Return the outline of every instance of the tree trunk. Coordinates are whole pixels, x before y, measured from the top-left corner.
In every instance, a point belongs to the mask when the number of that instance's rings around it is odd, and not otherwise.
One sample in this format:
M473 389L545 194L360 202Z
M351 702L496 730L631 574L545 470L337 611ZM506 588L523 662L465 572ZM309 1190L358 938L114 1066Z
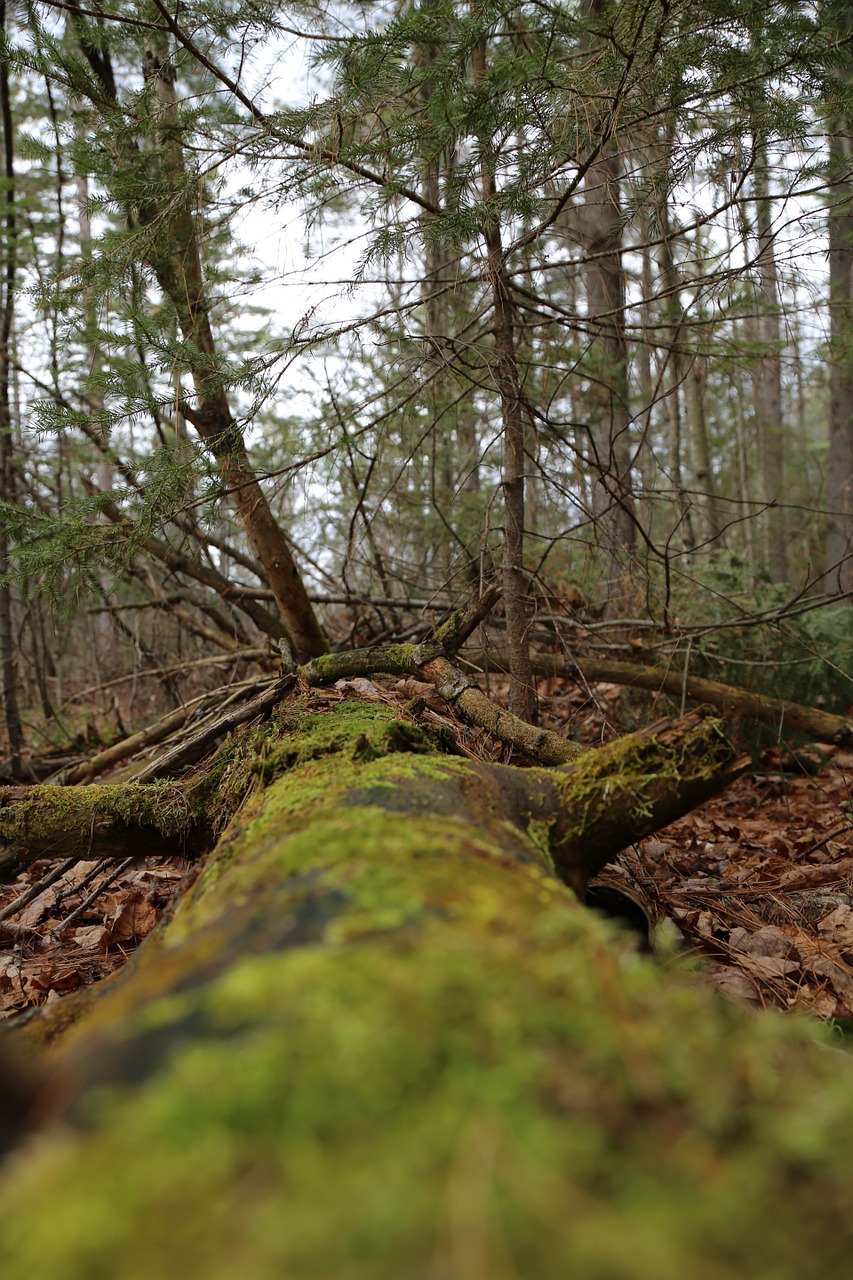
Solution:
M503 432L502 488L504 500L504 531L502 569L508 652L510 657L510 707L514 714L535 724L538 717L537 697L530 668L527 605L527 584L524 565L525 521L525 417L515 339L515 310L503 252L499 217L495 210L496 196L492 139L482 139L483 154L481 177L485 214L482 232L486 246L488 279L494 311L495 377L500 397ZM472 51L475 84L482 84L486 73L485 41L480 39Z
M837 125L838 131L830 143L830 158L834 169L828 222L830 290L830 414L827 471L828 516L826 542L826 590L832 593L853 592L853 361L850 356L853 333L853 157L853 137Z
M600 126L608 135L592 140L602 146L596 159L590 164L585 177L582 230L586 261L587 325L596 358L588 397L590 409L590 439L597 478L593 491L593 509L599 541L606 553L609 595L618 595L626 571L625 556L633 550L635 539L631 463L628 351L625 323L625 280L622 260L621 161L616 137L609 134L614 125L603 111ZM591 20L600 21L609 7L605 0L583 0L582 9Z
M190 368L198 403L191 420L213 454L241 516L250 546L262 566L289 632L296 656L301 660L326 652L328 646L283 531L274 517L250 463L241 432L233 416L225 390L212 365L216 347L209 317L209 302L203 276L195 215L186 196L177 216L157 235L168 243L155 246L152 263L160 285L175 308L185 343L202 357ZM187 190L175 87L175 72L169 62L149 53L145 71L162 110L158 131L163 147L165 172L180 193Z
M12 504L14 500L13 445L10 393L11 354L16 274L16 244L17 232L15 202L14 143L13 123L11 111L8 61L3 60L0 66L0 105L4 158L5 193L4 200L2 305L0 309L0 502ZM9 754L8 770L13 778L20 777L20 755L23 742L23 733L19 708L12 612L12 587L4 581L0 586L0 685L2 689L2 709ZM8 523L0 512L0 578L9 573L10 568ZM6 0L0 0L0 32L6 37Z
M255 779L281 775L251 796L175 912L95 1005L39 1083L4 1070L1 1116L13 1141L9 1100L29 1099L29 1123L41 1131L18 1149L0 1180L0 1263L4 1279L229 1280L238 1275L299 1280L561 1280L568 1275L634 1280L755 1274L797 1280L806 1270L842 1276L853 1238L846 1215L853 1142L853 1100L835 1059L804 1051L802 1030L776 1021L760 1027L710 993L635 956L552 875L570 792L584 828L590 791L562 771L507 769L427 753L422 738L381 705L343 702L322 715L298 705L269 737ZM645 824L649 755L637 774L613 772L611 794L633 793L635 817ZM60 1027L62 1002L28 1025L32 1042ZM751 1230L768 1214L773 1230Z
M704 361L701 356L695 356L686 377L685 390L686 424L690 450L691 468L696 495L695 501L699 516L700 544L705 552L718 541L723 526L716 497L706 410L706 371Z
M325 652L329 648L286 538L273 514L248 457L245 443L215 365L216 346L209 316L210 300L204 283L194 204L188 191L177 100L174 89L175 73L171 63L150 50L146 53L143 69L159 111L153 125L161 150L161 177L177 210L166 219L151 198L137 205L134 215L148 231L144 252L161 288L175 310L184 340L197 400L197 407L179 406L207 444L241 517L251 549L262 566L297 656L301 661ZM79 44L109 104L117 107L118 97L109 53L96 49L83 33ZM103 97L95 103L103 111Z
M759 451L762 500L771 506L766 514L768 571L773 582L785 583L788 576L784 509L775 505L785 502L781 351L782 345L779 286L775 252L766 139L759 135L755 139L755 179L756 220L758 235L758 265L760 280L760 310L758 328L761 350L753 366L753 392Z

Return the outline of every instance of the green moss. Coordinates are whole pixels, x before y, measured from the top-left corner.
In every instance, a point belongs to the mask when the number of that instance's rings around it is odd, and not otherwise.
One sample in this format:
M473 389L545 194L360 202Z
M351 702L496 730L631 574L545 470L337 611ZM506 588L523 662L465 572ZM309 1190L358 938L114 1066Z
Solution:
M5 1280L185 1280L281 1280L566 1280L712 1280L847 1277L853 1233L848 1212L853 1164L853 1099L849 1060L813 1043L807 1025L770 1016L753 1018L627 950L548 873L540 849L550 834L537 813L519 819L509 771L487 774L472 763L407 754L360 760L359 739L388 722L374 710L344 713L350 734L306 720L306 755L264 791L252 793L204 873L154 948L145 943L131 978L102 1001L65 1054L66 1078L85 1083L69 1124L50 1130L14 1157L0 1183L0 1269ZM553 774L525 774L545 805ZM475 783L489 776L495 788L478 804Z
M564 774L555 774L568 824L574 836L581 837L587 828L599 822L618 796L629 800L626 812L639 821L650 816L654 796L662 780L678 780L684 783L713 778L731 758L731 748L723 734L720 720L707 719L699 732L686 740L678 740L667 753L655 737L632 735L615 741L599 751L587 753Z
M554 866L553 856L551 847L554 818L549 819L538 817L530 817L527 826L527 835L546 860L549 867L553 870Z
M194 822L194 812L180 786L165 782L145 786L132 784L79 786L67 788L50 786L34 786L25 801L0 808L0 835L11 844L26 848L35 841L40 848L49 848L53 842L68 856L77 853L85 854L90 846L95 828L111 822L150 828L168 839L182 837L188 833Z
M807 1045L801 1028L769 1018L756 1021L620 952L601 923L574 907L567 891L540 873L510 867L500 848L463 825L414 819L399 833L375 810L357 809L309 825L266 844L267 905L297 932L313 903L316 928L257 955L226 953L203 983L175 980L169 992L127 1013L121 1033L106 1006L97 1014L102 1030L92 1046L101 1083L86 1095L83 1133L61 1132L16 1159L0 1192L0 1262L5 1280L40 1274L55 1280L109 1280L273 1278L379 1280L421 1275L562 1280L567 1275L615 1280L722 1280L729 1276L846 1276L849 1229L840 1208L847 1202L853 1111L848 1075ZM241 940L241 905L224 880L219 890L232 904L231 928Z

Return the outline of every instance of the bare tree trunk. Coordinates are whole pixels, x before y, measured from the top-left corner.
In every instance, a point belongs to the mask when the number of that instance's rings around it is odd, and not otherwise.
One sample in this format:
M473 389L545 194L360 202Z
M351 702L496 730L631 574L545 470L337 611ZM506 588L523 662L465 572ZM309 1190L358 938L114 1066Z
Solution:
M226 393L211 366L216 347L209 317L210 305L203 278L195 214L187 196L167 232L168 245L155 248L152 263L159 282L175 308L184 339L190 348L196 348L203 358L190 369L198 403L189 418L210 447L240 513L250 545L259 560L287 627L297 657L308 658L327 651L328 645L283 532L274 517L250 463L241 432L233 416ZM160 107L157 129L163 144L165 172L178 191L187 192L175 83L175 73L170 63L149 52L144 69Z
M494 204L496 193L493 156L490 140L483 140L482 189L486 213L483 229L494 312L495 371L501 406L503 430L503 458L502 487L504 499L503 587L511 681L510 688L510 710L535 724L537 717L537 697L530 668L527 609L527 585L524 567L525 493L525 420L521 381L515 347L515 312L503 253L499 218L489 207ZM485 40L479 40L472 53L475 82L481 82L486 72Z
M644 244L642 251L642 302L641 321L642 329L637 352L638 374L642 409L639 419L640 434L638 463L641 480L641 491L638 497L637 514L648 537L652 535L654 516L654 500L657 483L657 465L651 441L654 420L655 396L652 367L653 329L651 328L653 283L652 259L649 244Z
M830 402L829 451L827 465L828 514L826 542L826 591L842 593L853 591L853 361L849 355L853 338L853 137L839 124L830 144L830 157L833 168L832 195L828 219L830 292Z
M753 397L756 420L760 464L759 469L762 499L772 507L766 514L768 568L772 581L783 584L787 579L787 551L784 511L771 506L785 500L781 354L781 332L778 275L775 254L766 139L756 136L754 188L758 242L758 260L761 310L756 327L762 348L753 366Z
M595 383L590 390L590 440L598 479L593 491L593 509L598 537L608 556L609 595L617 594L626 569L625 559L635 546L631 473L630 409L628 394L628 350L625 326L625 282L622 261L621 164L618 143L613 135L604 139L599 155L587 170L581 223L586 259L587 324L598 358L593 371ZM608 6L605 0L583 0L582 9L592 19L601 18Z
M160 175L176 200L177 210L165 226L154 201L139 205L138 218L151 232L145 250L162 290L174 307L189 352L195 349L201 357L190 368L197 399L196 407L180 406L207 445L237 506L250 544L265 573L297 656L307 658L325 652L328 646L283 531L278 524L249 461L242 433L232 414L228 398L214 367L216 347L209 316L210 301L204 285L195 212L189 193L182 146L182 129L175 91L175 72L169 61L149 50L145 55L143 72L152 90L156 111L154 126L160 139L163 167ZM117 102L115 79L108 53L94 47L83 32L79 44L108 101Z
M667 381L667 400L669 423L669 469L678 509L677 519L682 528L682 541L687 548L695 544L692 514L685 490L684 475L684 437L681 399L685 364L682 348L683 341L680 273L674 250L675 233L671 226L668 201L665 194L658 211L661 228L660 263L665 295L665 311L672 317L665 338L668 349L665 360L669 373ZM673 125L669 123L666 144L668 151L673 147Z
M703 357L695 356L685 381L686 422L688 435L693 483L697 492L696 505L700 514L699 527L699 539L706 548L719 538L722 526L714 486L706 411L706 370Z
M2 117L5 187L4 250L4 278L2 284L2 309L0 313L0 501L11 503L14 499L13 448L10 392L11 353L16 269L16 240L17 232L15 202L14 137L10 98L8 62L4 57L0 62L0 113ZM12 590L10 585L0 585L0 681L2 685L2 706L9 751L9 772L14 779L20 776L20 753L24 741L19 711L12 616ZM0 513L0 576L9 573L9 541L7 520ZM6 34L6 0L0 0L0 33Z

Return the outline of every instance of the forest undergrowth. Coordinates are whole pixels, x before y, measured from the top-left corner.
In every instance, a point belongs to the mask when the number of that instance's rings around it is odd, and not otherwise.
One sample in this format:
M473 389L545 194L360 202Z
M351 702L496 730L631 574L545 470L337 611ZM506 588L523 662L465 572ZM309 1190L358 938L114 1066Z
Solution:
M774 1008L836 1021L842 1032L853 1019L853 752L833 745L793 749L782 743L764 748L751 770L720 796L627 851L591 886L590 903L630 923L640 949L693 957L696 981L712 984L727 995L753 1008ZM0 1019L8 1021L98 983L117 972L196 872L190 858L140 855L132 858L33 862L11 883L0 887ZM459 721L428 685L412 680L384 681L379 678L340 680L335 688L313 692L319 710L346 697L380 700L441 733L448 750L479 759L525 764L524 759L485 733ZM613 738L634 725L638 696L618 686L550 679L538 685L544 721L589 745ZM643 706L642 718L669 714L673 705L665 698ZM506 698L506 681L491 677L491 696Z

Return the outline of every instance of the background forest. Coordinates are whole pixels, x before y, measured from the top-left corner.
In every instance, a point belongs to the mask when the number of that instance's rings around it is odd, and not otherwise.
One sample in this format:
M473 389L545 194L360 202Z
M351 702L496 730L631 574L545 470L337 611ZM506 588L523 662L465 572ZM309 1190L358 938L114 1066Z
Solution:
M95 4L50 0L2 9L5 44L0 83L5 164L0 325L0 655L10 775L22 775L21 755L75 738L120 736L192 696L269 666L282 639L302 660L333 645L420 638L452 607L499 583L503 598L480 642L511 670L510 706L535 720L538 694L529 651L623 657L844 709L850 701L853 568L853 106L848 5L832 3L445 3Z

